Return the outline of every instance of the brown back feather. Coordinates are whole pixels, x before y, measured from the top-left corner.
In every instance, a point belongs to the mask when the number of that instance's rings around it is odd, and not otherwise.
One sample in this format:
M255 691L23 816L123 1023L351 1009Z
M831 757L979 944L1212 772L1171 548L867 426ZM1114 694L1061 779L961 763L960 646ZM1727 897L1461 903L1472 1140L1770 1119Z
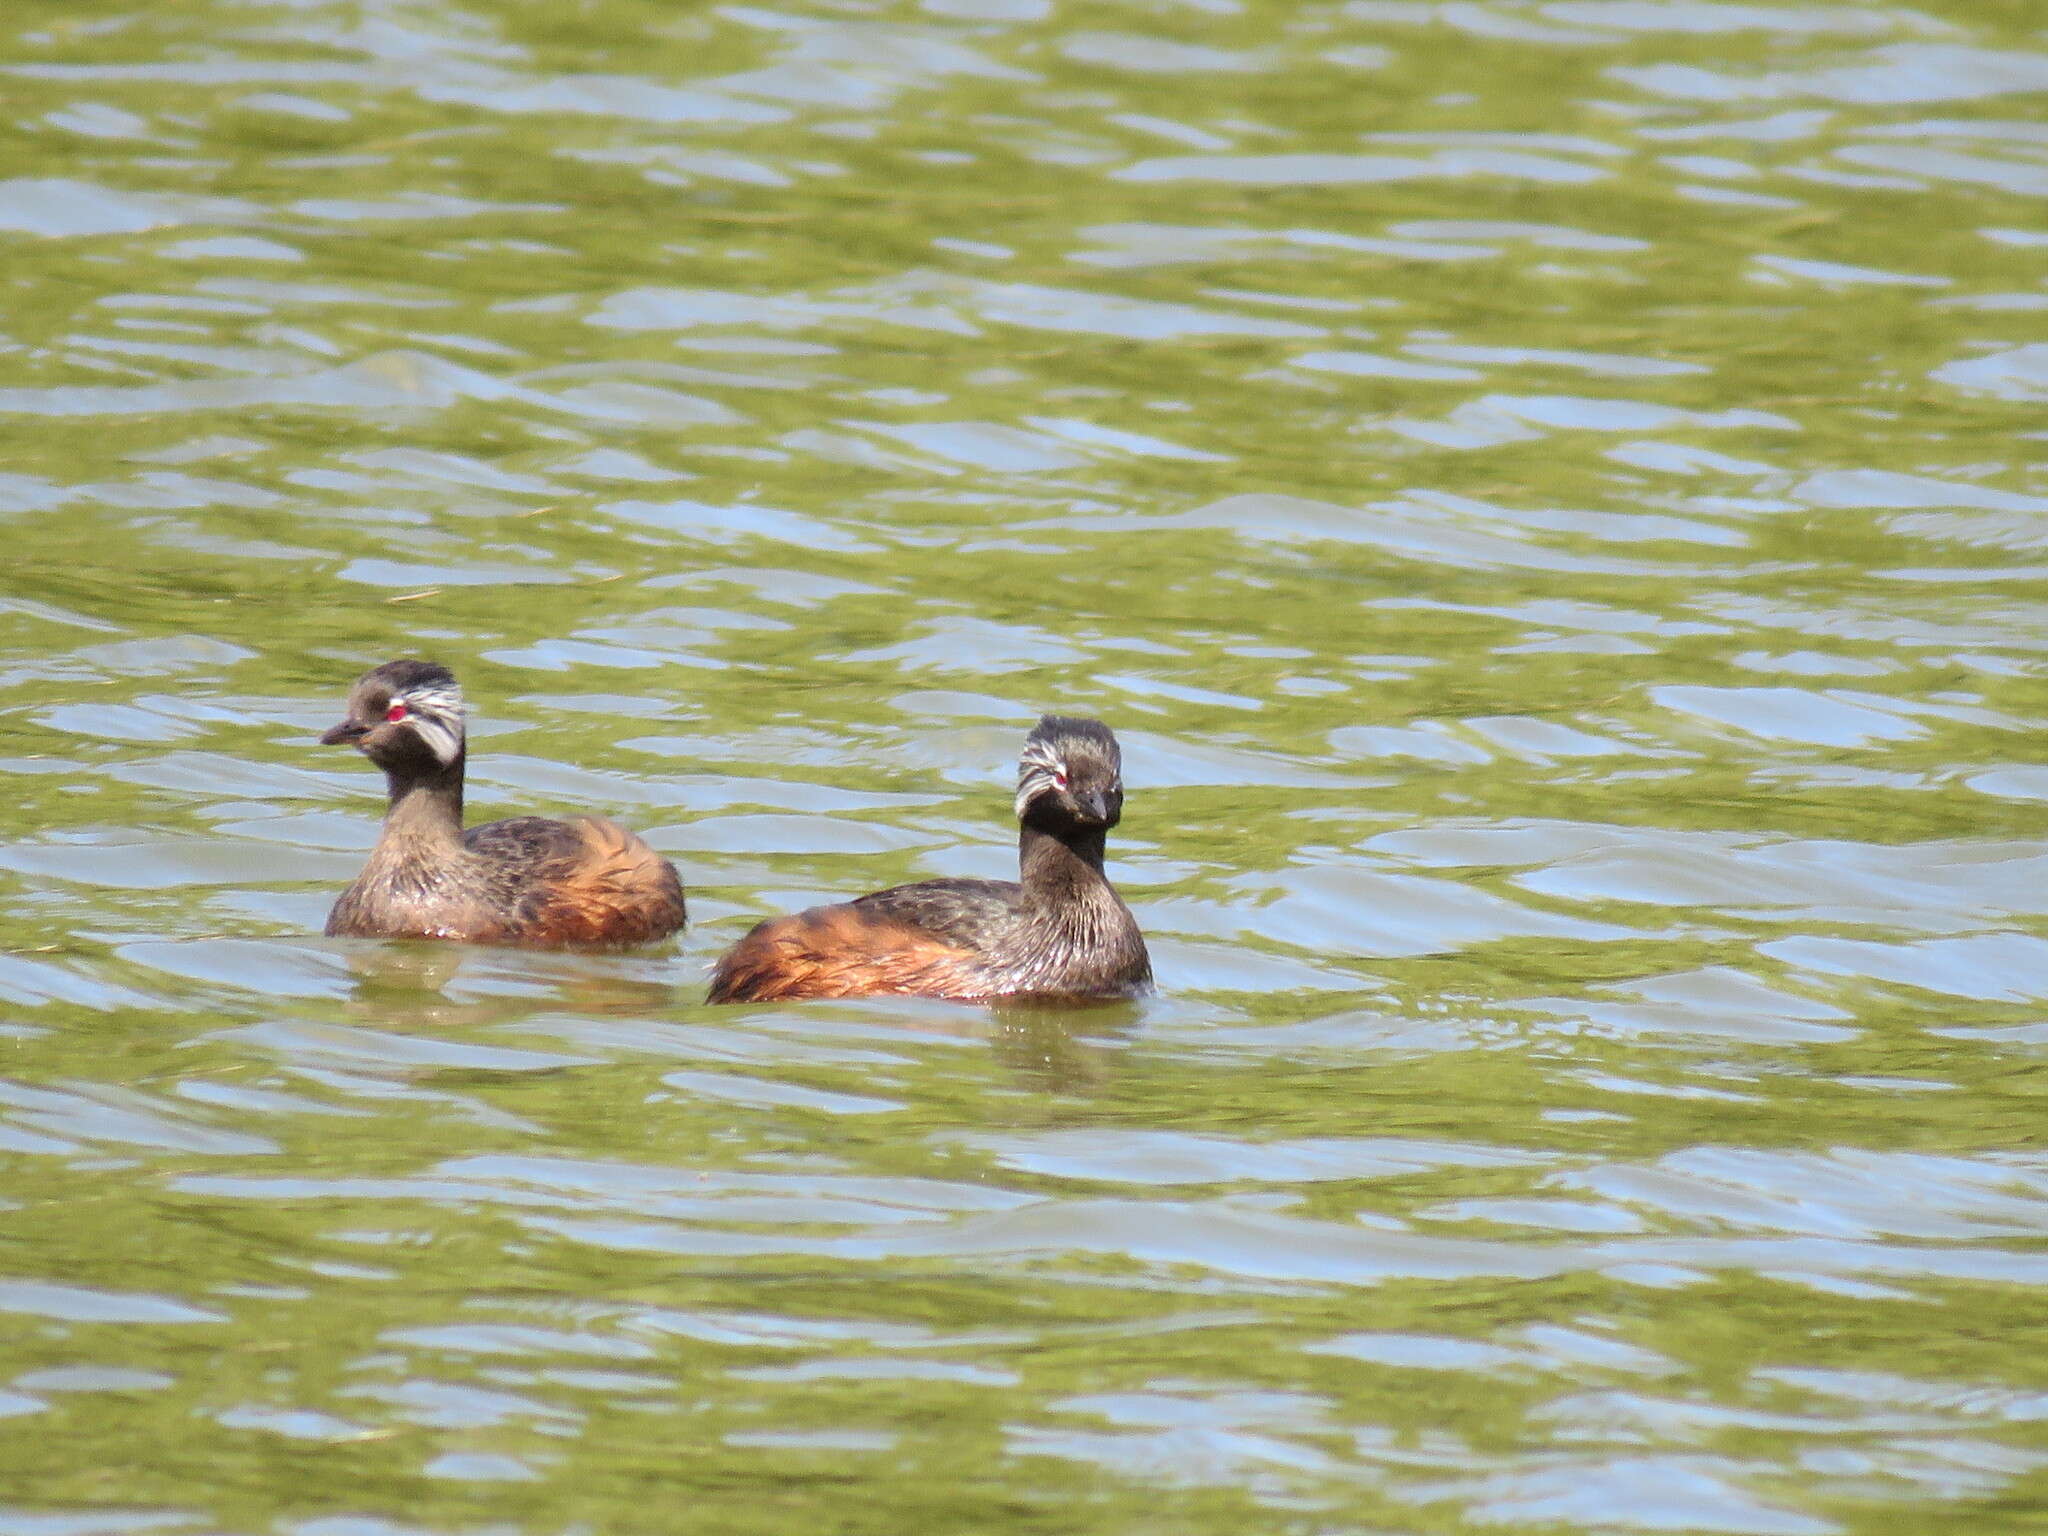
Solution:
M714 1003L802 998L910 995L971 999L986 997L990 991L976 956L928 932L871 915L851 904L820 907L760 923L721 957L713 973L708 1000Z
M603 818L576 818L568 822L580 841L569 858L536 893L520 941L548 945L621 945L643 943L668 936L684 926L686 910L682 886L673 866L633 833Z

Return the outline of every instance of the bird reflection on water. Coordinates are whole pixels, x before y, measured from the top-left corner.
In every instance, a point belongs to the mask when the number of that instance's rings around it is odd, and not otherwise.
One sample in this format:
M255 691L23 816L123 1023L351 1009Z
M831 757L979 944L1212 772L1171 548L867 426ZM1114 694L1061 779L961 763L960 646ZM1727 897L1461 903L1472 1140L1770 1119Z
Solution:
M737 1034L773 1039L783 1023L800 1022L805 1038L850 1037L869 1044L892 1033L983 1042L1018 1086L1050 1094L1094 1095L1110 1086L1122 1045L1140 1030L1146 1009L1139 1001L1014 995L982 1006L930 999L882 998L756 1011L736 1030L727 1011L704 1007L693 961L499 950L428 942L348 944L344 954L352 986L344 1017L366 1031L473 1046L503 1031L492 1043L509 1045L540 1030L571 1049L579 1041L702 1061L712 1040ZM679 971L683 980L663 980L663 971Z

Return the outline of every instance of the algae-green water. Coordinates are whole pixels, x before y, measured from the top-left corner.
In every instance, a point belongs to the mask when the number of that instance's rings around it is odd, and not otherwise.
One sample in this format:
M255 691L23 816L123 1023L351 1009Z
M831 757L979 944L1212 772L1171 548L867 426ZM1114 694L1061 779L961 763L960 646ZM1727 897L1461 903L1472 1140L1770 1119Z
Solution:
M811 0L706 6L610 0L17 0L0 29L0 1536L462 1536L1662 1532L1819 1536L2048 1529L2048 748L2048 31L2029 3L1725 4L1694 0ZM1110 865L1152 939L1158 996L1080 1013L892 1001L708 1009L706 964L758 917L908 879L1013 871L1015 754L1039 711L1097 714L1121 734L1130 794ZM454 666L472 702L472 814L605 813L639 829L682 868L694 923L672 949L605 957L327 941L321 920L374 837L382 784L360 757L315 744L362 667L409 653Z

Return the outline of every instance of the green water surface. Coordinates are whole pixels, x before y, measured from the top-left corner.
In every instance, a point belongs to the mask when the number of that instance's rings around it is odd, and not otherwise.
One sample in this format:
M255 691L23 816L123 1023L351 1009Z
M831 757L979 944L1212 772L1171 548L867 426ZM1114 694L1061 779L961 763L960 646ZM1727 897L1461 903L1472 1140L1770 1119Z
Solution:
M1725 4L1694 0L810 0L709 6L626 0L16 0L0 29L0 1536L1031 1532L1376 1536L1503 1530L1816 1536L2048 1530L2048 769L2040 735L2048 657L2048 33L2033 3ZM910 878L1012 872L1011 776L1040 710L1098 714L1120 733L1131 793L1111 864L1152 940L1158 997L1079 1014L892 1001L707 1009L705 965L760 916ZM590 957L326 941L320 923L374 836L381 785L359 758L315 745L359 669L399 653L450 663L470 693L475 814L601 812L638 828L684 872L694 925L667 951Z

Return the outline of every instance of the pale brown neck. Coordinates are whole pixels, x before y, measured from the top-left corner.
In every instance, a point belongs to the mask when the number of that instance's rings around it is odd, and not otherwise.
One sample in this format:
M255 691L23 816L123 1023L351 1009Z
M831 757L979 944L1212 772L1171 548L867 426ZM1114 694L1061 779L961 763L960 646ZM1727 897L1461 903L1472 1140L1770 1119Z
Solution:
M446 851L462 847L464 758L459 756L452 766L424 773L387 770L389 802L379 841L379 851Z

